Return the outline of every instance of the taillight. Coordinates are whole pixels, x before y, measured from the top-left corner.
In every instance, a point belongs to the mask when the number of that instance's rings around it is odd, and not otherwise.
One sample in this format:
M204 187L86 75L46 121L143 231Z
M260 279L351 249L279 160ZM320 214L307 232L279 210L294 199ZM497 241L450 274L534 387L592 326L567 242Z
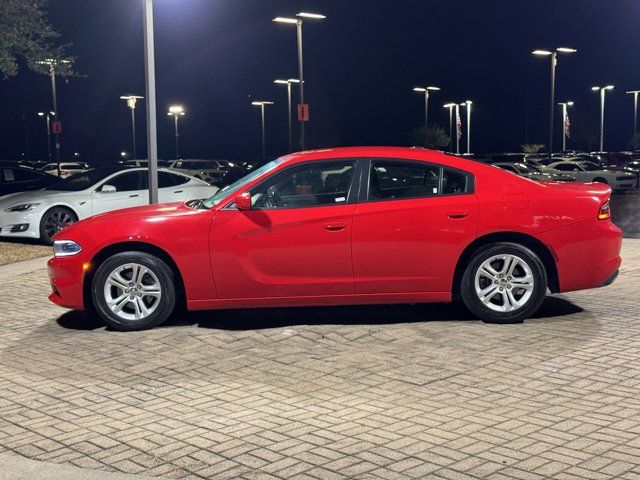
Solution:
M611 213L610 202L608 199L600 208L598 215L598 219L601 220L605 220L610 218L611 217Z

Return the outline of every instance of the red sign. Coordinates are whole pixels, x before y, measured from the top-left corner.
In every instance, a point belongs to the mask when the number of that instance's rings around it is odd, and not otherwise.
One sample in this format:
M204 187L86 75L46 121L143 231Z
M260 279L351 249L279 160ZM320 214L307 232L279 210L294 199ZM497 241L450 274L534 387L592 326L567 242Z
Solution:
M309 121L309 105L307 104L298 104L297 107L298 121L305 121L303 122Z
M53 120L52 123L52 132L55 134L61 134L62 132L62 125L61 121L57 120Z

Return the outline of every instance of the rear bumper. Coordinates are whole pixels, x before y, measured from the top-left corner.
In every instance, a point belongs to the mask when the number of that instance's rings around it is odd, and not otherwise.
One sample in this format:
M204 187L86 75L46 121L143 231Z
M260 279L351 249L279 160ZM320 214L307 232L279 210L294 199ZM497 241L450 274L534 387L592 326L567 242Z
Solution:
M600 287L612 282L621 264L620 252L622 240L622 231L609 220L602 221L594 219L584 221L544 233L540 236L541 240L551 248L555 254L558 273L559 291L564 292Z

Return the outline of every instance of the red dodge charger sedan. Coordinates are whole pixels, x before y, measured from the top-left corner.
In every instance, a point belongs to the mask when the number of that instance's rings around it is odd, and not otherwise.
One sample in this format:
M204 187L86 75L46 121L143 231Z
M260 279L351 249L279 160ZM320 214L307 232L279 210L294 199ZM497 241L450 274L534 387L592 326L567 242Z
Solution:
M54 257L48 263L52 288L51 301L67 308L95 310L109 326L122 330L138 330L160 325L181 302L190 310L390 303L447 302L459 297L480 320L507 324L521 321L537 311L548 289L554 293L605 286L615 280L620 264L621 231L610 221L610 188L604 184L539 183L482 163L427 150L395 147L360 147L308 151L275 159L205 200L137 207L95 216L72 225L55 236Z

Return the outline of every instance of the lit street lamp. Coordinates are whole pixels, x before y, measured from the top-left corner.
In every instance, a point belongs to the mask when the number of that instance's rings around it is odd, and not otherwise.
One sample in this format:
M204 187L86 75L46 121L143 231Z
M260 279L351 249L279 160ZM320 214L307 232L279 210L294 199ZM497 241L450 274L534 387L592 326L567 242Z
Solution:
M304 83L303 60L302 31L302 27L303 19L321 20L327 18L324 15L312 13L301 12L296 14L296 18L288 17L277 17L272 20L275 22L289 24L295 24L297 28L298 67L299 71L298 77L299 81L299 108L309 108L304 106ZM299 117L300 127L300 141L301 149L305 150L305 120Z
M55 149L56 155L57 171L59 178L61 174L60 161L60 149L61 151L60 134L61 128L59 112L57 106L56 72L56 67L59 65L67 65L72 64L70 60L63 59L59 60L49 58L37 62L38 64L50 66L49 67L52 91L52 106L55 117L54 128Z
M450 142L449 151L452 152L453 150L453 108L457 105L454 103L448 103L443 106L443 108L448 108L449 112L449 130Z
M562 132L563 130L562 139L562 152L566 151L566 140L568 136L568 117L567 108L574 105L574 101L569 101L567 102L561 102L557 103L562 107Z
M599 151L602 152L604 151L604 117L605 95L606 91L611 90L615 87L612 85L602 87L596 86L592 87L592 91L597 92L595 91L600 91L600 147Z
M132 148L133 158L137 158L136 139L135 114L135 110L136 104L138 99L143 99L144 97L131 94L120 96L120 98L126 101L127 107L131 110L132 133Z
M470 145L471 131L471 109L472 101L468 100L464 102L459 105L466 108L467 131L467 154L471 153Z
M184 116L185 112L183 107L179 105L171 105L166 115L171 116L174 118L175 134L175 139L176 159L180 159L179 148L179 137L178 118Z
M428 133L427 131L428 127L428 114L429 92L432 91L439 91L440 89L439 87L431 86L427 86L425 87L414 87L413 90L415 92L424 93L424 104L425 110L424 114L425 120L425 148L427 143Z
M288 124L289 146L289 152L293 152L292 122L292 96L291 85L294 83L300 83L299 79L289 79L285 80L281 79L276 79L273 83L280 85L287 85L288 116Z
M260 107L261 113L261 122L262 144L262 156L266 158L266 147L265 124L265 105L271 105L275 102L267 101L253 101L251 105Z
M555 102L555 77L557 62L557 53L577 53L576 49L564 47L559 47L552 51L538 49L533 51L532 54L542 56L551 56L551 81L550 104L550 117L549 136L548 155L549 161L551 160L553 147L553 126Z
M640 92L640 90L634 90L625 92L628 94L633 94L634 109L633 132L633 147L634 151L638 149L637 140L637 121L638 99L638 95Z
M38 112L37 115L46 119L46 123L47 143L48 161L50 163L52 159L51 150L51 136L50 123L50 119L54 114L53 110L48 112Z

